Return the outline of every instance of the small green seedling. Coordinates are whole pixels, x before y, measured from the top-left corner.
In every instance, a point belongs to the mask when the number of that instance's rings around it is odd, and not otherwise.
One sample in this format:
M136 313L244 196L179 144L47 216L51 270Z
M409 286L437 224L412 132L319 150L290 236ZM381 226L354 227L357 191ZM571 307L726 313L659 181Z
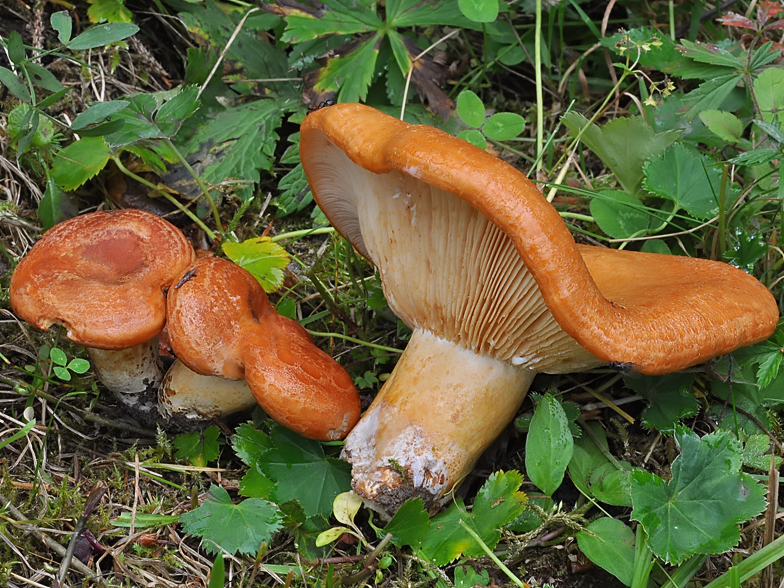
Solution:
M358 538L363 544L367 545L367 541L361 531L353 521L362 504L362 499L352 491L340 493L333 501L333 513L336 519L345 526L339 526L328 529L319 534L316 540L316 546L320 547L336 541L345 533L352 535Z
M468 126L473 128L459 132L458 137L463 139L482 149L486 149L488 139L492 141L507 141L519 135L524 130L524 118L518 114L505 112L493 114L485 121L485 106L477 94L470 90L463 90L457 98L457 112L462 121Z
M71 373L81 375L87 372L90 367L89 361L79 358L74 358L69 361L65 352L56 347L50 349L49 354L49 358L53 364L53 372L58 378L64 381L71 381L72 378Z

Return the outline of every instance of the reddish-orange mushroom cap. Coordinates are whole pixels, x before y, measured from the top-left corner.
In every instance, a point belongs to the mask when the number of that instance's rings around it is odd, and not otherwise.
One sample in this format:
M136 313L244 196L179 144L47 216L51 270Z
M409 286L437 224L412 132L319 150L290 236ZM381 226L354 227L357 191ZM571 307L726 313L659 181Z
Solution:
M258 402L274 420L307 437L326 440L343 438L357 421L360 413L359 395L350 377L341 366L314 344L305 330L295 322L279 315L270 304L262 287L249 272L228 261L213 257L200 260L184 273L168 294L168 329L173 349L180 360L197 373L235 379L245 378Z
M173 278L194 260L193 249L181 231L160 217L140 210L129 209L113 212L96 212L80 216L59 224L47 231L19 263L12 276L10 288L11 306L18 315L39 329L46 330L53 324L63 324L71 341L93 348L115 350L132 347L153 339L165 325L165 292Z

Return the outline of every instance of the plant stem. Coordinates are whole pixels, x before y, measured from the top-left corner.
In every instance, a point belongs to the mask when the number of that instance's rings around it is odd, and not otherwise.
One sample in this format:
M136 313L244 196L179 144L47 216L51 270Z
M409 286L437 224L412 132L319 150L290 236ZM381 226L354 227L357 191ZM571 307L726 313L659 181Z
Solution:
M537 171L542 169L542 158L544 129L543 116L543 100L541 44L542 8L542 0L536 0L535 9L535 44L534 48L535 56L535 74L536 90L537 112L537 134L536 139Z
M402 354L403 350L376 344L368 342L352 337L336 333L324 332L320 332L308 330L309 334L314 337L322 337L337 338L358 344L380 350L398 354Z
M306 236L326 234L332 234L337 231L332 227L321 227L321 228L297 230L281 234L271 237L271 242L277 242L288 239L295 239Z
M111 158L120 171L151 189L157 192L176 206L179 210L185 214L206 233L211 241L215 241L217 236L212 230L207 227L201 219L170 194L144 178L130 171L123 165L118 156L112 156Z
M176 147L170 139L166 138L164 142L177 156L180 161L198 185L208 202L213 214L216 225L220 234L223 235L224 231L223 230L219 212L209 192L209 189L201 178L190 165L187 160Z
M531 588L528 584L519 579L491 550L474 530L462 520L459 520L459 524L468 532L496 565L508 576L510 580L520 588ZM538 4L542 0L537 0Z

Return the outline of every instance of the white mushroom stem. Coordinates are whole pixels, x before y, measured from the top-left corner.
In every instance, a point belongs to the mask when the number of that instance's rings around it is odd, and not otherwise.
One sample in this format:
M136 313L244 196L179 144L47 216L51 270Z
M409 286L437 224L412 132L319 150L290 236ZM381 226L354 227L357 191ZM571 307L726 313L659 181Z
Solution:
M482 453L511 421L522 402L536 372L504 361L482 356L421 329L417 329L392 373L371 406L347 438L343 455L352 465L353 487L372 507L389 517L407 498L422 497L428 510L436 510L447 500L446 496L472 468Z
M231 380L215 376L201 375L191 370L177 359L167 372L159 392L159 411L164 419L179 428L192 428L193 424L209 419L214 416L220 417L257 407L257 402L245 380Z
M164 376L160 361L158 339L156 337L142 344L122 350L108 350L86 347L101 382L127 406L142 415L149 414L154 418L156 405L155 394Z

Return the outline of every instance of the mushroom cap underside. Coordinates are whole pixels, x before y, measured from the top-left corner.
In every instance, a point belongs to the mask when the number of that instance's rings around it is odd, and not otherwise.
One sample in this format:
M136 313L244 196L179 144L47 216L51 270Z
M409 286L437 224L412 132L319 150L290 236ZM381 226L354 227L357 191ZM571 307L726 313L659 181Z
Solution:
M25 320L39 329L46 330L53 324L62 324L67 330L67 336L74 342L99 349L116 350L135 346L156 337L165 324L165 291L174 277L194 260L193 249L181 231L160 217L140 210L129 209L112 212L98 212L82 215L61 223L47 231L19 263L12 276L10 288L11 305L15 312Z
M448 258L429 259L429 251L444 239L457 240L457 245L445 245L444 249L466 248L466 220L453 224L444 237L416 236L409 227L420 223L425 234L451 222L444 208L460 209L490 220L519 257L524 270L513 270L532 277L540 300L563 334L563 357L583 353L583 357L571 361L572 368L610 361L650 375L673 372L764 339L774 331L779 311L769 291L753 277L727 264L699 259L624 251L576 244L558 213L522 173L486 152L435 128L404 123L369 107L356 104L339 104L310 113L302 124L300 149L304 168L317 202L339 232L380 268L390 306L411 326L423 326L441 336L442 320L424 325L414 306L420 302L397 301L398 296L414 297L401 289L411 276L385 276L387 262L398 255L397 267L413 267L426 257L425 277L431 281L439 272L449 274ZM430 243L406 258L397 244L413 240ZM395 226L393 237L375 235L375 217ZM485 336L481 341L461 343L497 355ZM422 204L437 203L433 219L427 222ZM481 280L506 271L503 267L486 271ZM517 277L492 278L504 287Z

